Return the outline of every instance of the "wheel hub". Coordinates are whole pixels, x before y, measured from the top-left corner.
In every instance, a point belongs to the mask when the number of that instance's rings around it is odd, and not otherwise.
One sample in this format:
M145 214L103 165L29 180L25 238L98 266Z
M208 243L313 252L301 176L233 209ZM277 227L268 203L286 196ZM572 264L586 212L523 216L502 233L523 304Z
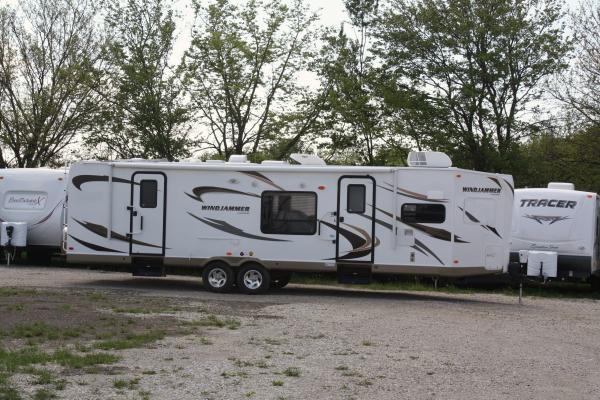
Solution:
M209 272L208 276L208 280L211 287L217 288L221 288L226 285L227 279L227 275L225 271L223 269L219 268L214 268Z

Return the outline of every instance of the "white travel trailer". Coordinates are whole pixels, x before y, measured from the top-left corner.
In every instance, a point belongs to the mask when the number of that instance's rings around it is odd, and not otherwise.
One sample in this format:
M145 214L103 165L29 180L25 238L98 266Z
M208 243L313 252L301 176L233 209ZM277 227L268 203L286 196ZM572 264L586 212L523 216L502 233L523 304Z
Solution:
M511 247L511 264L525 266L527 275L548 278L596 279L599 272L598 260L600 251L598 241L600 225L599 220L600 199L596 193L576 191L572 183L550 183L547 188L516 189L513 215Z
M20 224L26 227L26 243L28 254L39 256L46 256L54 252L60 251L64 221L67 174L66 169L32 168L13 168L0 170L0 222L17 227ZM5 233L3 228L3 238Z
M451 168L451 160L443 153L418 153L409 155L409 168L328 166L316 156L296 155L292 157L300 166L278 161L265 161L260 164L249 163L244 156L232 156L229 162L213 161L190 163L175 163L132 160L111 162L85 161L71 165L68 186L69 210L68 217L67 262L132 265L135 275L163 275L165 266L203 268L203 283L211 291L227 291L235 285L243 292L252 293L286 285L292 271L336 271L343 281L359 282L370 279L371 274L411 274L457 277L499 273L507 267L509 253L508 247L513 199L513 182L510 176Z

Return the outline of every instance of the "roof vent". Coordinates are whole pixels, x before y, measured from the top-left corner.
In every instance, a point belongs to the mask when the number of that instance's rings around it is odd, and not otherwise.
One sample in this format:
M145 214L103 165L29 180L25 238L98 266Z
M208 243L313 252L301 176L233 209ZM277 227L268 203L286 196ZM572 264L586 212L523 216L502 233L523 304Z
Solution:
M413 167L419 167L442 168L447 168L452 166L452 162L450 158L444 153L440 152L435 152L411 151L408 156L407 161L408 166Z
M231 155L229 159L229 163L248 163L248 160L246 155L241 155L233 154L235 155Z
M573 183L557 182L550 182L547 187L549 189L571 190L575 190L575 187Z
M260 163L263 165L285 165L289 164L285 161L273 160L264 160Z
M316 155L315 155L295 153L290 155L290 159L299 164L304 165L315 165L324 166L326 165L325 161Z
M205 163L208 164L223 164L224 162L224 160L216 159L212 159L210 160L206 160Z

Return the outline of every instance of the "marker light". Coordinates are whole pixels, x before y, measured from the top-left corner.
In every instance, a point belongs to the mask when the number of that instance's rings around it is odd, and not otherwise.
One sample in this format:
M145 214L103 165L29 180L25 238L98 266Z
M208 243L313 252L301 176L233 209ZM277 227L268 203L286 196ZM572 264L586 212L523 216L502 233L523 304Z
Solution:
M457 179L458 178L461 178L461 174L456 174Z
M319 187L318 185L318 190L325 190L326 187L322 185L320 185Z
M454 264L458 264L459 262L459 260L454 260L453 262Z

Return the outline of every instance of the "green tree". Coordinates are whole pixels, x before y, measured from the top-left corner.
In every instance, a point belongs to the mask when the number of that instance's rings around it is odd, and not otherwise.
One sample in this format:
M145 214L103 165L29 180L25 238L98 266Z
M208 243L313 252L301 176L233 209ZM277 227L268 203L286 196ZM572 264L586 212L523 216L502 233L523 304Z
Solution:
M353 33L349 34L343 24L337 32L328 32L324 38L324 45L321 49L319 63L319 74L326 97L323 119L327 140L320 146L331 158L346 162L371 165L376 164L376 156L383 134L385 125L382 119L382 109L380 99L376 94L377 88L377 77L373 58L369 50L372 25L377 15L378 0L345 0L344 4L350 20L349 30Z
M600 192L600 160L598 156L600 152L600 127L591 127L565 136L549 134L544 134L534 138L520 149L522 162L521 168L517 169L514 174L515 182L518 187L546 187L547 183L554 181L574 183L577 190Z
M103 50L105 74L105 79L100 91L103 101L103 109L98 126L91 134L86 136L86 143L99 157L136 158L161 158L171 160L189 156L194 143L189 137L189 127L190 116L188 107L185 103L178 68L170 62L172 54L176 26L172 9L161 0L144 1L140 0L128 0L124 3L119 0L112 0L107 3L106 21L108 38Z
M438 136L452 152L455 163L464 167L482 170L510 170L520 142L529 132L533 121L530 112L542 93L544 79L565 68L565 56L571 44L563 37L561 0L392 0L381 18L377 33L377 54L381 57L383 70L398 83L393 86L409 88L427 96L431 105L447 117L445 138ZM440 120L432 120L424 126L434 130Z
M96 11L91 2L74 0L28 0L21 3L18 8L0 7L0 141L1 145L0 166L36 167L55 163L77 136L86 131L94 124L94 116L98 109L98 100L94 90L99 84L96 67L99 55L99 37L94 23Z
M186 54L186 84L193 108L198 114L203 129L202 148L212 151L222 158L227 158L230 154L255 153L273 147L281 149L292 148L300 140L294 136L299 132L302 136L311 132L315 109L318 99L305 95L309 90L298 83L298 72L308 69L311 56L311 47L315 37L314 24L316 16L309 11L301 0L295 0L290 7L280 0L267 3L251 0L240 5L228 0L216 0L206 5L196 0L194 4L197 22L193 30L191 46ZM302 117L297 113L308 115L304 122L310 122L309 126L303 126Z
M573 64L567 73L561 76L555 92L556 97L566 104L579 124L600 126L600 2L589 0L581 2L579 9L572 15L570 27L574 34L574 41L577 45Z

